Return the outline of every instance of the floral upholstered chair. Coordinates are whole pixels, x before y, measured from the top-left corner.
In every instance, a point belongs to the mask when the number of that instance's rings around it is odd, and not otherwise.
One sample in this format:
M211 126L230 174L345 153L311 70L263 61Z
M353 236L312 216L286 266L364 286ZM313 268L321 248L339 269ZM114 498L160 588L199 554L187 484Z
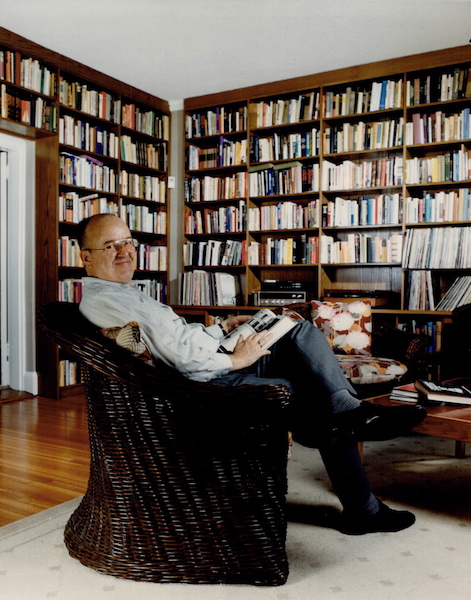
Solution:
M330 345L344 374L350 381L361 397L368 397L387 392L404 379L409 367L417 353L423 351L429 342L429 337L402 332L383 322L373 331L371 304L367 301L338 302L314 300L310 302L289 305L289 309L296 310L322 331Z

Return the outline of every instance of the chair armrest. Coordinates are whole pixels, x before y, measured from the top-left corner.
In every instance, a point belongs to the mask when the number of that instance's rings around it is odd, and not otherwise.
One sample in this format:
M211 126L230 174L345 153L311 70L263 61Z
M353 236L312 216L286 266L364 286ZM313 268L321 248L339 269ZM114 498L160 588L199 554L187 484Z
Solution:
M149 365L101 334L100 329L88 321L80 312L76 304L60 302L52 302L42 307L39 314L39 323L42 329L63 349L103 375L114 378L127 385L133 386L143 393L171 398L182 407L191 407L191 412L197 407L200 412L209 411L214 416L219 413L221 419L229 423L233 418L240 424L244 422L254 424L262 422L272 423L279 419L281 413L289 408L291 394L287 387L281 385L243 386L220 386L209 383L200 383L189 380L175 370L161 363L155 366Z

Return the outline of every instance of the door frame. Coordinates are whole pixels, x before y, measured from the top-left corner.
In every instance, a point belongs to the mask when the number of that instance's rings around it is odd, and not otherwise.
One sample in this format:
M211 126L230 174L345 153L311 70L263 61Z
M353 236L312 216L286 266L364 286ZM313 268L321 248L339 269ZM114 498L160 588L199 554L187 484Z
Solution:
M6 318L7 328L6 335L9 347L9 385L12 389L38 394L38 377L36 369L35 274L35 141L0 133L0 149L8 152L7 185L7 197L1 201L6 203L4 211L6 218L6 234L3 242L6 250L2 287L8 312Z

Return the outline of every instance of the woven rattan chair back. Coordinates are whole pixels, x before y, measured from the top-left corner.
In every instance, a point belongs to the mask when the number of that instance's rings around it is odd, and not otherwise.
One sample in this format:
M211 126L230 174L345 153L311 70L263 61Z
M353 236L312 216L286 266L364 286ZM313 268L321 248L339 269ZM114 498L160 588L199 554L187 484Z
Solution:
M288 568L285 550L286 530L285 506L287 441L286 416L290 398L288 390L282 386L247 386L228 388L191 382L168 368L148 366L108 340L79 313L77 305L55 302L42 307L39 318L41 326L64 351L81 361L88 403L91 462L88 490L65 528L65 542L70 554L86 565L104 573L118 577L156 582L217 583L279 585L286 581Z

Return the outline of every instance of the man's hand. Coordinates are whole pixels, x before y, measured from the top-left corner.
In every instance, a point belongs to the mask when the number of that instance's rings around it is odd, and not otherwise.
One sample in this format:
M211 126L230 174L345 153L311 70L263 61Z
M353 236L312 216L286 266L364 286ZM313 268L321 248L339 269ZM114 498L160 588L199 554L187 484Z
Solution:
M262 348L262 345L272 337L272 334L262 331L262 332L251 334L245 340L240 336L232 354L228 355L231 359L232 363L232 367L231 371L242 369L253 364L261 357L265 355L269 355L271 352Z
M241 315L237 316L234 316L224 320L221 323L222 326L227 333L231 332L233 329L237 328L241 324L249 320L252 315Z

